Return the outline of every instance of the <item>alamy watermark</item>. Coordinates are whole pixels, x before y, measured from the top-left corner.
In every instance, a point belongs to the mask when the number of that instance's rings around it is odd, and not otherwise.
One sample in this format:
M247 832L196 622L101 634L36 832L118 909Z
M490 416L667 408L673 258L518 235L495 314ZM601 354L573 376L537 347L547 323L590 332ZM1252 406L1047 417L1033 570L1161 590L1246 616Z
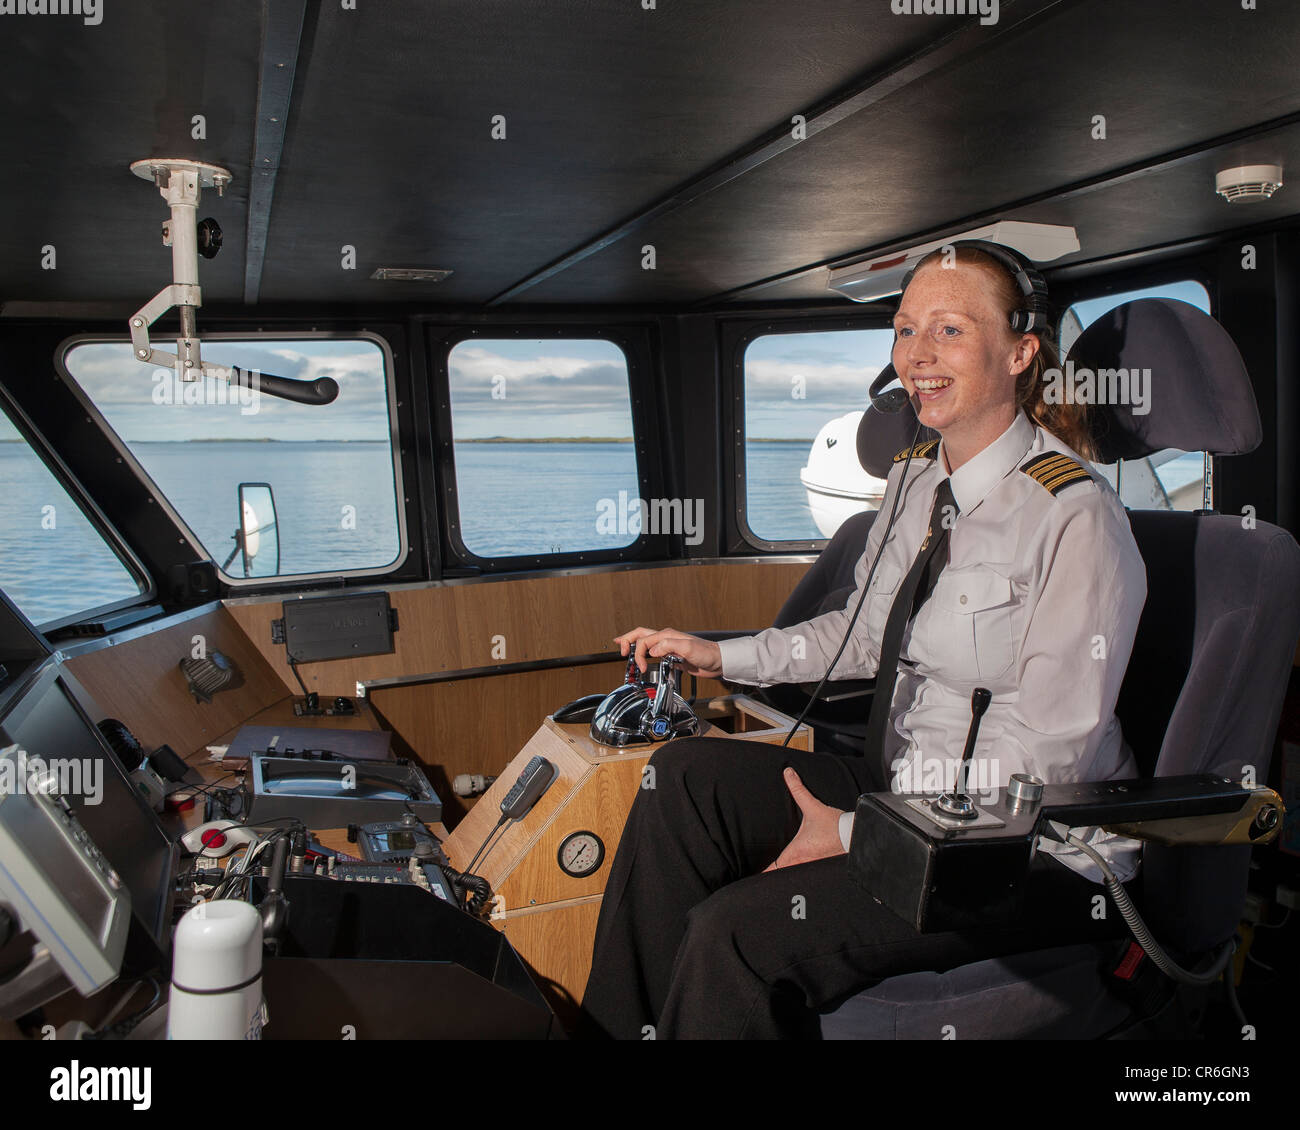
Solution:
M45 758L29 755L20 747L13 756L0 757L0 795L31 795L35 794L82 797L87 805L98 805L103 799L103 764L99 758ZM4 753L8 753L15 747L11 747Z
M604 535L638 536L643 532L653 535L670 534L681 534L688 545L699 545L703 539L702 521L704 504L703 499L650 499L630 498L627 491L621 489L617 499L603 498L596 502L597 517L596 528L598 533Z
M1050 368L1043 371L1043 399L1047 404L1132 405L1132 415L1148 415L1150 408L1152 370L1148 368L1101 368L1096 370L1075 366L1073 361L1067 360L1064 369Z
M896 15L977 15L981 24L986 26L996 24L999 18L999 0L891 0L890 7L892 13Z
M248 370L250 385L236 384L218 379L205 378L193 381L183 381L172 368L159 368L154 371L151 399L154 404L162 406L181 405L189 406L206 405L239 405L241 416L257 415L260 410L260 371Z
M936 795L956 788L961 773L961 791L976 796L986 804L996 801L1001 779L998 759L973 759L964 765L961 758L922 757L918 752L910 756L899 758L891 763L891 790L899 794L919 794Z
M81 16L85 25L97 27L103 20L102 0L0 0L0 16L8 15L53 16Z

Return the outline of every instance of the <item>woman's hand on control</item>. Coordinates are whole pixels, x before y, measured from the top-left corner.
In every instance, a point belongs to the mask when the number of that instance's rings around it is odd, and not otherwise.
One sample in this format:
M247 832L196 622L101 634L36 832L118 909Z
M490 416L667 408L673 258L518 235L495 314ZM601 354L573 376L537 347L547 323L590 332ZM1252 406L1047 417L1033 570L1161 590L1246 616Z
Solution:
M676 653L684 659L686 673L705 678L719 678L722 674L722 658L720 648L716 642L701 639L673 629L656 630L639 627L615 639L624 657L634 647L637 666L643 674L647 669L649 659Z
M822 803L808 791L793 768L786 767L784 771L785 782L802 815L802 821L794 838L765 871L769 871L831 857L845 853L839 832L840 811Z

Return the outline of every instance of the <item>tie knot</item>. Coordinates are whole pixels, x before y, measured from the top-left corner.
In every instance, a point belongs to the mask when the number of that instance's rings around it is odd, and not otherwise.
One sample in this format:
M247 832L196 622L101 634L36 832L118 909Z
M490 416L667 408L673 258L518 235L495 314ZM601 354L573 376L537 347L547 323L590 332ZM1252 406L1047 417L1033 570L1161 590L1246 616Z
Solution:
M936 488L934 511L941 514L945 507L951 507L954 514L961 513L952 490L950 477L945 477Z

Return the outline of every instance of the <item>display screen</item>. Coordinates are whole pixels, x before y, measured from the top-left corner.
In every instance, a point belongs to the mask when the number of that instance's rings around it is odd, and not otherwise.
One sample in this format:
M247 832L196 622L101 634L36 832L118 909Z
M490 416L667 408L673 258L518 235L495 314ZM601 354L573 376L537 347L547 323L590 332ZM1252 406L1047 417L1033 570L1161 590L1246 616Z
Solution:
M62 899L92 935L102 943L105 939L111 920L112 900L92 875L90 864L55 824L59 816L44 809L43 801L29 794L17 792L5 798L0 807L0 820L29 853Z
M18 743L31 759L38 757L56 768L57 792L130 890L133 911L161 950L168 949L175 849L153 812L137 792L95 726L75 702L64 683L61 666L52 663L0 720L3 744Z
M416 837L409 831L395 831L379 834L376 838L383 851L412 851L416 844Z

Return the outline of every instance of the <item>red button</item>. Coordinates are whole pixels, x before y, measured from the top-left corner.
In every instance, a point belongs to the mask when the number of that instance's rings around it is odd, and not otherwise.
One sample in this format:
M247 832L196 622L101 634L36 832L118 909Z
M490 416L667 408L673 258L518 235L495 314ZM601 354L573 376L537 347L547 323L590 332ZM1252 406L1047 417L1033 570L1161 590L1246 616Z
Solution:
M213 849L218 849L222 847L226 844L227 840L225 833L218 829L208 829L201 835L201 841L204 848Z

